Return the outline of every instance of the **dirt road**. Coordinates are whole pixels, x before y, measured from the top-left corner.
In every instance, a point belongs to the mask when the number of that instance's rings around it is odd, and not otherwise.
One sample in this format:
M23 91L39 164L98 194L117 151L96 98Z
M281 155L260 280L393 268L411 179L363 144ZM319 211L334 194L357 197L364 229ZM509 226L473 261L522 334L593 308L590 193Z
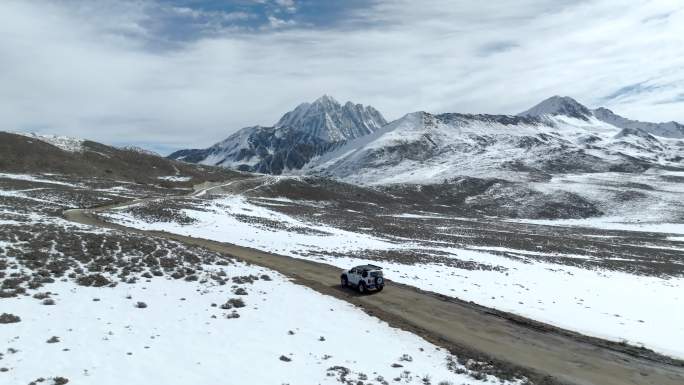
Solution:
M436 344L463 356L491 360L509 372L521 371L537 384L613 385L640 384L663 385L684 385L684 363L635 348L584 336L502 312L389 281L383 293L361 296L339 286L340 269L326 264L312 262L224 243L163 232L145 231L104 222L94 216L90 210L67 210L64 217L74 222L167 238L219 252L277 271L314 290L352 303L393 326L413 332Z

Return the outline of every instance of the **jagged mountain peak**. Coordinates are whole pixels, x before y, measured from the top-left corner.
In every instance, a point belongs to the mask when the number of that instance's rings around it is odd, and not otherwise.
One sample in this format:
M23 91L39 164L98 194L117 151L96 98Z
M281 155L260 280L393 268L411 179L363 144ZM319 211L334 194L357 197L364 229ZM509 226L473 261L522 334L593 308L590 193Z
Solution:
M293 111L300 110L306 110L312 108L327 110L333 110L342 107L342 104L336 99L332 96L324 94L311 102L303 102L298 105ZM345 105L348 104L354 105L353 103L348 101Z
M342 106L335 98L329 95L325 94L310 102L303 102L298 105L290 112L297 112L304 113L312 109L319 111L326 111L338 109Z
M520 116L529 116L533 117L550 116L563 115L587 121L592 115L592 111L588 108L569 96L561 96L555 95L541 102L525 112L518 114Z
M169 155L170 158L249 171L278 174L286 170L299 169L313 157L341 143L367 135L376 131L387 123L382 114L373 107L347 102L343 105L331 96L325 94L312 102L301 103L297 107L283 115L275 125L270 127L257 126L247 127L237 131L226 139L206 149L188 150L181 150Z
M340 105L340 103L333 97L329 95L325 94L323 94L323 95L316 99L313 104L332 105Z
M345 141L369 134L387 123L383 116L373 107L347 102L343 105L329 95L323 95L311 103L302 103L293 110L287 113L276 123L275 128L290 128L304 132L330 143Z

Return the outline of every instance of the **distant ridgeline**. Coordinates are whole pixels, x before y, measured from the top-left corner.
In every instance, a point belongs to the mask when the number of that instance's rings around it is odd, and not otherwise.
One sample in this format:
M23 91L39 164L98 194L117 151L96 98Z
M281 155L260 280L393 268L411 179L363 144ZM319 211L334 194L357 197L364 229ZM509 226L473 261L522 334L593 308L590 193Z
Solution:
M374 107L348 102L342 105L329 96L324 96L311 103L304 103L286 114L272 127L256 126L243 128L226 139L206 149L180 150L168 157L186 162L220 166L225 168L271 174L303 174L334 177L350 182L363 184L430 183L446 181L462 176L471 176L515 180L551 174L616 171L621 172L641 172L653 167L681 167L683 151L684 126L676 122L650 123L626 119L605 108L592 110L569 97L554 96L518 115L479 115L452 113L435 115L416 111L388 124Z

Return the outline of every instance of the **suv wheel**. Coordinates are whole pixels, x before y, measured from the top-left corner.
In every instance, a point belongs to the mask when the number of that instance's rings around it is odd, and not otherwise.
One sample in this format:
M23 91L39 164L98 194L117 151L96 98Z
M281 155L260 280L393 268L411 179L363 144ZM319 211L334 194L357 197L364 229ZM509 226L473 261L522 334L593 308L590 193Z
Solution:
M342 276L341 279L341 286L343 287L347 287L348 285L348 280L346 276Z
M363 294L367 291L365 283L362 281L361 281L358 286L358 289L359 293Z

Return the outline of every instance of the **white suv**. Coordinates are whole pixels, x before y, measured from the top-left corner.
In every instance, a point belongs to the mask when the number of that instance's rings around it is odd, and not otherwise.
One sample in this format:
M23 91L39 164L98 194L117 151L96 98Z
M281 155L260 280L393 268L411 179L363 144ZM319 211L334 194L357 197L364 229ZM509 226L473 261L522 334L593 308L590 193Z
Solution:
M343 272L340 277L342 287L352 287L357 289L361 294L371 290L380 291L383 289L385 284L381 267L373 265L362 265Z

